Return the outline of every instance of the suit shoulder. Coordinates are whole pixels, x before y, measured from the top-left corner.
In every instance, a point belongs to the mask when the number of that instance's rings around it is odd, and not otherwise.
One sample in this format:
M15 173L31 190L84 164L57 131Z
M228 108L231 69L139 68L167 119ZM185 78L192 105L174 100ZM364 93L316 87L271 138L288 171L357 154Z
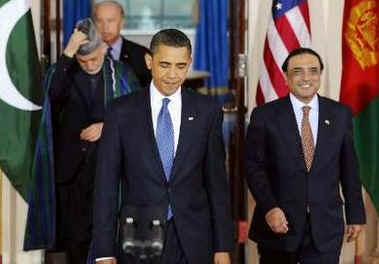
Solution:
M190 88L184 87L182 91L187 94L191 96L192 97L196 98L196 99L201 101L214 103L216 102L212 97L208 95L202 94Z
M347 105L327 97L319 96L319 100L330 108L334 109L336 111L347 114L352 114L352 110L351 107Z
M128 51L137 52L145 54L148 53L150 54L151 53L149 49L148 48L137 43L131 41L125 38L123 38L123 43Z
M286 97L280 98L266 103L262 105L258 106L253 109L253 113L256 114L261 114L273 112L275 109L288 106L289 99L287 95Z
M109 112L113 112L120 113L129 111L136 108L138 106L141 99L143 95L143 90L138 90L130 93L126 95L123 95L119 97L112 100L109 105L107 111Z
M207 95L201 94L193 90L188 88L184 88L183 91L185 93L192 98L192 100L196 101L198 106L205 108L216 110L220 110L221 109L221 105L213 98L209 95Z
M320 101L328 104L332 106L336 106L337 107L342 106L342 103L339 102L333 99L327 97L321 96L320 95L318 96Z

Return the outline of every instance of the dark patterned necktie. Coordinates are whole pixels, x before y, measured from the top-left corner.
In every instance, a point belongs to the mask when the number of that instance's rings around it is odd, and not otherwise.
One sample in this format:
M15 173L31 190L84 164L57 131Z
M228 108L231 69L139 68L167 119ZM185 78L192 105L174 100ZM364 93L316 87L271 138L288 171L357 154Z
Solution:
M168 110L168 105L171 99L165 98L162 101L162 106L158 116L156 134L156 140L158 148L164 171L167 181L169 181L174 158L174 131L172 122L170 114ZM168 219L172 218L172 212L171 207L169 204L168 213Z
M304 156L307 169L309 172L312 165L314 154L314 143L311 126L309 120L309 112L311 108L311 107L307 106L303 106L302 108L303 112L303 116L301 126L301 137Z
M107 55L113 60L115 60L112 54L113 47L112 49L111 45L109 48L108 46Z

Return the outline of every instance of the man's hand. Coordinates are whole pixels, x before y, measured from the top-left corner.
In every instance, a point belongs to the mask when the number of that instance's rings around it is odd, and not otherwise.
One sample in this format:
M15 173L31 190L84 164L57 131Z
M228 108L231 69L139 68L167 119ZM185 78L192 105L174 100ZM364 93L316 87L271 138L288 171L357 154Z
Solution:
M101 122L98 122L100 123L95 123L82 130L80 135L80 139L83 140L93 142L97 141L101 136L102 132L103 124L105 123Z
M288 232L288 223L284 213L279 207L275 207L266 213L265 218L267 223L270 227L273 232L281 234L284 234Z
M225 252L217 252L216 254L215 252L214 259L214 264L230 264L231 262L230 258L229 253Z
M68 57L73 58L73 57L76 53L80 47L80 46L89 42L87 38L87 35L75 28L74 31L74 32L70 37L69 41L63 53Z
M351 242L357 239L357 238L359 234L362 230L363 229L362 225L347 225L346 230L347 238L347 242Z

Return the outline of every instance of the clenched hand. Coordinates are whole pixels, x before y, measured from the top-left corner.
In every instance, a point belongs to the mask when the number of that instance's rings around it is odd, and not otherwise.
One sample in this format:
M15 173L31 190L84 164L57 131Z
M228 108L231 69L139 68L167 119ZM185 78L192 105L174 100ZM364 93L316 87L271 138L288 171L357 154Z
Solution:
M275 207L266 213L265 218L267 223L270 227L273 232L281 234L284 234L288 232L288 223L284 213L279 207Z
M83 140L91 142L95 142L96 141L101 137L103 125L105 123L101 122L97 122L99 123L95 123L82 130L80 135L80 139Z

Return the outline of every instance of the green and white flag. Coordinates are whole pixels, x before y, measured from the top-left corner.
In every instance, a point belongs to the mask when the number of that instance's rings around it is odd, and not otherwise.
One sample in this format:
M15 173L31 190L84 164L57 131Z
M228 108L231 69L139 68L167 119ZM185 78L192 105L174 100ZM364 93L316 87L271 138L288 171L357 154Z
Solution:
M32 166L35 148L35 144L41 116L41 108L39 105L41 101L40 66L38 58L35 38L30 9L30 2L23 0L0 0L0 167L9 179L12 184L26 201L29 186L32 176Z
M0 0L0 167L5 173L10 182L28 204L23 250L52 248L55 240L55 197L54 188L52 132L50 110L50 104L47 96L42 109L39 105L42 100L41 95L42 87L40 76L40 64L38 58L30 7L32 2L25 0Z

